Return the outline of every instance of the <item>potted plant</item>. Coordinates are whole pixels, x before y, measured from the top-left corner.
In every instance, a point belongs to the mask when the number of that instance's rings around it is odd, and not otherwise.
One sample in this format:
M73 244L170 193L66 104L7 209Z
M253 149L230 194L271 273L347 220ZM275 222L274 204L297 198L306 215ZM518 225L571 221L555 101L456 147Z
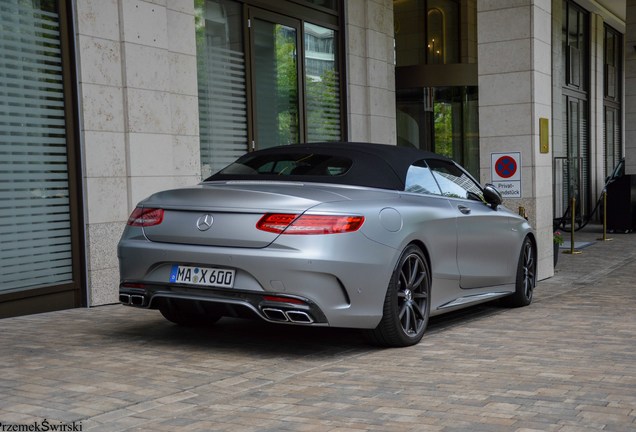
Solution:
M557 230L553 232L553 238L554 256L553 260L554 264L555 267L558 261L559 251L560 246L562 245L564 241L561 232Z

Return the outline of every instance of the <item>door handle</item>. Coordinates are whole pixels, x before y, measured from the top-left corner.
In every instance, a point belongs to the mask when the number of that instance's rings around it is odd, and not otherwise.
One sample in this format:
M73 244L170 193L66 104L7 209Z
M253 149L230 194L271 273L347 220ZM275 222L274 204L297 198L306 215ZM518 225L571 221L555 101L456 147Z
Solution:
M465 214L469 214L471 213L471 209L468 207L461 205L459 205L458 208L461 213Z

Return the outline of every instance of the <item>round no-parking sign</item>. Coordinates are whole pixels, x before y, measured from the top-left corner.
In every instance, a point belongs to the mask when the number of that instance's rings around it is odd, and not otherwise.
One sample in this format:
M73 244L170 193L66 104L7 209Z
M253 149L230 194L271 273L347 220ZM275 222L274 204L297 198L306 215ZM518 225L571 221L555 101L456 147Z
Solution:
M521 198L521 156L520 152L511 152L507 153L491 153L491 178L493 183L504 197L513 198Z
M495 163L495 171L498 176L504 179L508 179L512 177L516 174L517 170L517 165L516 161L510 155L505 155L498 158Z

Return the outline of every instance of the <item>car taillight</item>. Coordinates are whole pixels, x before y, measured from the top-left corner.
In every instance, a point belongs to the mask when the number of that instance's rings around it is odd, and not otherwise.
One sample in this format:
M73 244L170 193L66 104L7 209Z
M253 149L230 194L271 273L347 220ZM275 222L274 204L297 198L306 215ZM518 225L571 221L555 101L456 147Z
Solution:
M299 215L297 214L288 214L268 213L263 216L256 224L257 229L264 231L275 233L280 233L284 231Z
M344 233L357 231L362 225L364 221L364 216L336 215L304 215L290 214L268 213L263 216L256 225L257 229L274 233L292 234L296 235Z
M164 214L164 210L162 209L149 208L137 207L131 214L126 225L133 226L147 227L161 224L163 220Z

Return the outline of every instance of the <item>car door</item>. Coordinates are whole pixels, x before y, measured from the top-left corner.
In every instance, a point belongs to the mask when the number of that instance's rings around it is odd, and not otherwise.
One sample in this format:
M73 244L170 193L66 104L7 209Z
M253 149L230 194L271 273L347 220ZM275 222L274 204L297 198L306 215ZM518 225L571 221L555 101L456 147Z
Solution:
M460 276L460 286L464 289L478 288L512 283L510 274L514 274L510 267L516 262L517 250L513 250L518 239L512 228L507 210L500 208L494 209L484 201L482 189L470 175L452 161L432 159L427 162L444 195L448 198L452 208L457 212L457 260Z
M434 177L424 160L420 160L410 166L407 173L405 183L405 195L402 199L407 206L401 211L405 212L410 207L415 215L410 220L413 225L414 230L418 232L419 239L425 242L432 250L430 258L433 272L436 278L454 281L456 285L459 278L459 270L457 266L457 244L456 221L457 217L450 206L448 200L444 198ZM445 296L439 293L435 291L434 295ZM451 293L450 297L455 298Z

